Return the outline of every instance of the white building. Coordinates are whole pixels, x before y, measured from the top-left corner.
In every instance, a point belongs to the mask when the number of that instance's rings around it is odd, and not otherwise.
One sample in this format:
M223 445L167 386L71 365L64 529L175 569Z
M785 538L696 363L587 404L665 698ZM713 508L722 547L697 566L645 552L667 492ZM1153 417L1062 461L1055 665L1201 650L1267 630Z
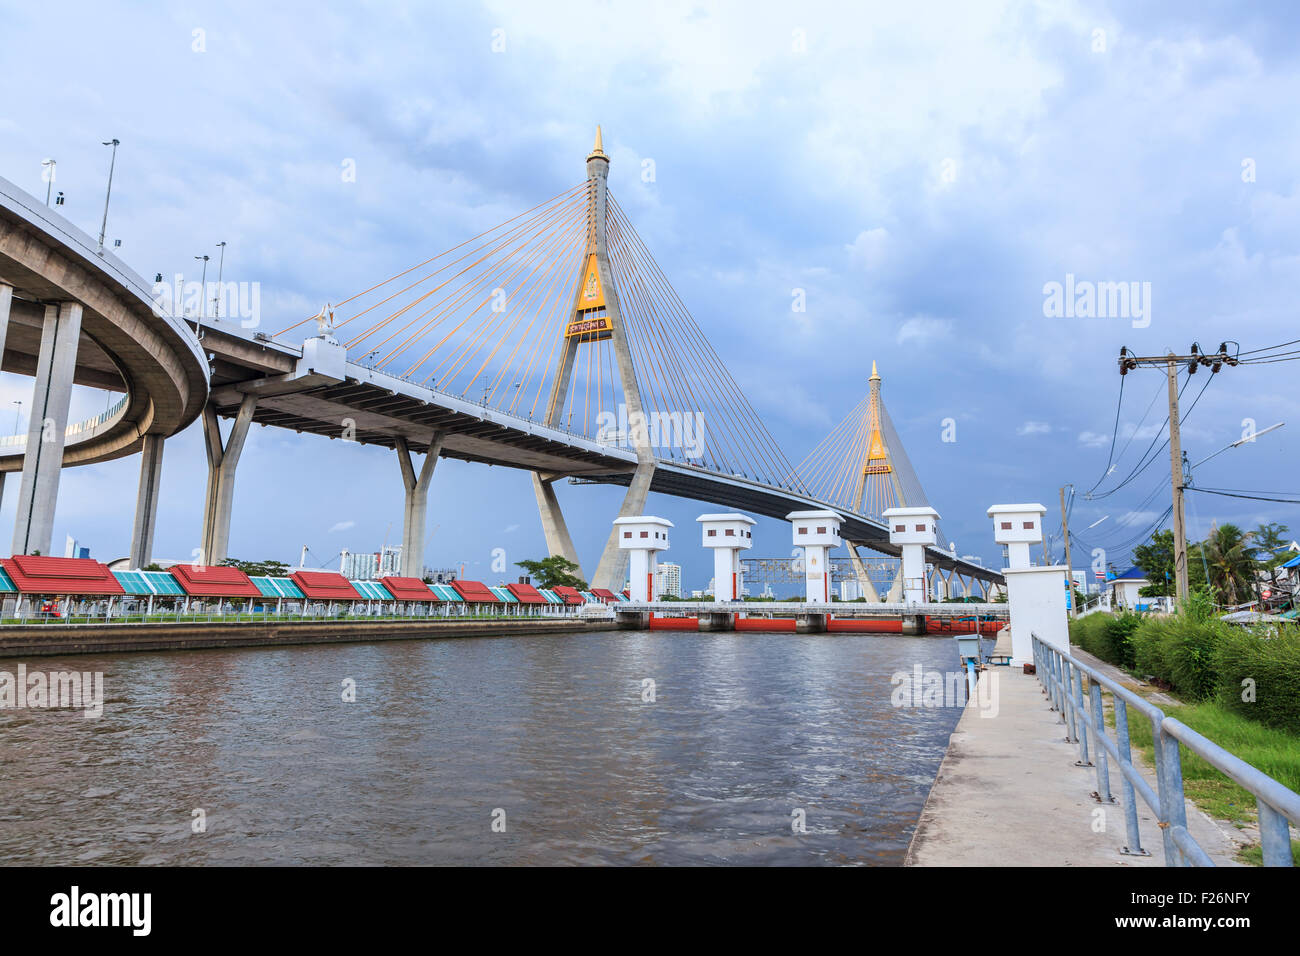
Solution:
M377 555L372 552L350 552L345 550L342 555L340 572L344 577L355 580L370 580L376 578L378 568Z
M380 553L376 555L378 570L377 577L392 576L400 576L402 572L402 546L387 546L382 548Z
M658 590L661 595L670 595L677 598L682 598L681 575L681 565L669 562L664 562L657 565L658 583Z

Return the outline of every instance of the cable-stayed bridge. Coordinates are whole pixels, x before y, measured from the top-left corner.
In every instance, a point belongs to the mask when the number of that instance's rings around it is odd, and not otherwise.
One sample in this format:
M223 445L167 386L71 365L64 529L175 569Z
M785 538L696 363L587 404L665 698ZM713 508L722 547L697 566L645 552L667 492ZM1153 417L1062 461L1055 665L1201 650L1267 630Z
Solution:
M607 188L609 162L598 134L584 181L516 217L271 334L230 319L188 318L208 361L209 391L201 412L210 465L199 554L206 563L217 564L227 556L235 477L247 430L255 422L396 450L407 495L402 553L407 573L419 573L430 483L439 456L530 470L549 550L580 564L552 485L561 478L627 486L620 515L642 514L651 490L781 519L792 510L832 507L843 515L845 540L895 556L879 513L892 504L924 504L924 495L879 400L879 376L872 374L871 394L801 466L791 465ZM621 587L626 563L612 537L589 578L596 587ZM941 572L997 583L1002 575L934 549L928 559ZM49 216L39 252L66 254L68 224ZM159 479L162 450L142 468L140 508ZM132 560L147 564L152 525L146 520L133 545ZM131 366L112 353L128 397L132 392ZM77 358L95 354L91 342L77 348ZM120 283L138 297L143 282ZM224 435L219 419L234 419Z

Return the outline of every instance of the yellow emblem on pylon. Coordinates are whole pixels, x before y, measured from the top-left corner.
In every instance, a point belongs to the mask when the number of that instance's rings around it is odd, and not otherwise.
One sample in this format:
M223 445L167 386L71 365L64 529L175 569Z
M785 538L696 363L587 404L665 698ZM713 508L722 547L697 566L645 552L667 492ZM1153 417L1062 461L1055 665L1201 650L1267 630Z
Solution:
M581 301L579 308L585 310L605 307L605 303L602 286L600 280L596 255L593 253L588 257Z
M596 255L592 252L587 259L577 306L573 317L566 327L565 336L571 338L577 338L581 341L595 341L609 338L612 334L612 326L608 315Z

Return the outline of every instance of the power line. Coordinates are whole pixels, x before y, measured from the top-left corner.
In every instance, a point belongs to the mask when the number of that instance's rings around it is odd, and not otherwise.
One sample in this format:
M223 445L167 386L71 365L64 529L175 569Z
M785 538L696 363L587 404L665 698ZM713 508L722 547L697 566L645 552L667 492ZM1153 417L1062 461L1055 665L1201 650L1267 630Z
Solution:
M1110 496L1126 486L1139 476L1152 464L1164 449L1168 447L1169 439L1164 441L1159 448L1155 448L1155 444L1168 426L1169 420L1168 415L1143 454L1138 463L1122 481L1106 492L1089 496L1093 501ZM1186 413L1179 416L1180 423L1184 420L1194 407L1212 379L1212 375L1206 379L1206 383L1196 397ZM1190 372L1178 392L1179 400L1190 382L1191 376Z
M1085 497L1090 497L1092 491L1096 489L1108 475L1113 458L1115 444L1118 433L1118 425L1122 408L1124 388L1124 377L1121 378L1114 424L1112 430L1112 440L1107 462L1103 469L1102 475L1089 491L1085 493Z
M1289 498L1267 497L1258 495L1219 491L1191 486L1185 486L1184 490L1195 491L1203 493L1242 499L1294 504L1300 504L1300 498Z

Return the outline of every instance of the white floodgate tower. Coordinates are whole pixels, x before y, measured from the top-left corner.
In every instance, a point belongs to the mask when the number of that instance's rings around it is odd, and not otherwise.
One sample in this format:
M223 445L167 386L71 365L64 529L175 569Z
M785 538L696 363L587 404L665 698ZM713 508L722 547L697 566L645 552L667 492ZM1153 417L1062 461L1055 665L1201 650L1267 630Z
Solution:
M673 527L672 521L653 516L630 516L615 519L613 533L621 550L630 556L630 599L634 602L649 602L657 600L657 553L670 547L668 529Z
M929 591L926 581L926 567L925 548L935 544L939 514L933 508L926 506L889 508L883 511L882 516L889 527L891 544L901 546L902 559L903 598L908 603L928 603Z
M1065 652L1069 653L1069 641L1065 586L1067 570L1064 566L1031 566L1030 546L1043 540L1042 520L1047 508L1037 503L993 505L987 511L994 524L995 540L1008 548L1008 566L1003 572L1006 578L1012 642L1012 665L1019 666L1033 661L1032 640L1033 635Z
M791 511L785 518L792 523L793 544L803 549L806 587L806 600L811 603L830 603L831 577L828 556L829 550L840 546L842 542L839 534L842 518L838 513L828 510Z
M702 525L702 542L704 547L714 550L714 601L732 601L741 599L741 567L740 552L752 547L752 528L757 522L742 514L729 513L700 515L697 520Z

